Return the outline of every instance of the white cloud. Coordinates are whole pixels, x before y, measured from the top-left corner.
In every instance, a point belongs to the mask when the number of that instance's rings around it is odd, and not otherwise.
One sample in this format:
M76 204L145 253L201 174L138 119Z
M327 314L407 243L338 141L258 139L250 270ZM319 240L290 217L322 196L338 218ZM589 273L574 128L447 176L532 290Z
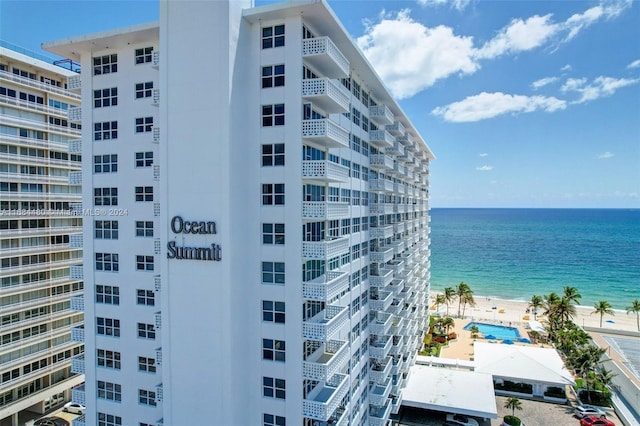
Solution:
M486 157L490 154L486 153L480 153L479 156L482 157Z
M565 72L568 71L572 70L572 66L568 64L567 64L561 68L561 71Z
M603 153L602 153L597 156L598 159L608 159L614 157L614 154L611 152L607 151Z
M489 171L493 170L493 166L487 165L483 165L485 166L476 167L476 170L479 171Z
M634 61L627 66L627 68L631 69L636 68L640 68L640 59Z
M580 94L580 98L572 103L577 104L591 101L599 98L613 95L619 89L631 85L636 84L640 82L640 78L636 79L630 79L599 76L590 83L587 84L587 78L581 78L580 79L572 78L568 79L562 87L560 91L567 92L576 92Z
M452 103L443 107L435 108L431 113L443 117L445 121L452 122L473 122L491 118L508 113L515 113L531 112L539 110L550 112L561 110L566 108L566 102L555 97L512 95L499 92L493 93L488 93L484 92L480 94L468 97L461 101Z
M451 8L461 11L463 10L470 4L471 0L417 0L418 4L428 7L436 7L445 5L450 4Z
M533 82L531 86L535 90L550 84L558 80L558 77L546 77Z

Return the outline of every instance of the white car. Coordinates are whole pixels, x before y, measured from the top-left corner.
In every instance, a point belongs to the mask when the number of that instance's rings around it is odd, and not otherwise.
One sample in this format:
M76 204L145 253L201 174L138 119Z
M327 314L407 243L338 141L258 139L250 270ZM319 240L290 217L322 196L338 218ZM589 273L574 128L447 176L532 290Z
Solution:
M596 407L588 405L580 405L575 408L574 413L578 418L582 418L586 416L606 417L606 413L600 409Z
M69 402L64 405L63 410L65 412L73 413L78 414L84 414L85 410L85 406L81 404L73 402Z
M447 414L446 419L447 422L454 423L463 426L479 426L479 424L476 420L464 415L458 414Z

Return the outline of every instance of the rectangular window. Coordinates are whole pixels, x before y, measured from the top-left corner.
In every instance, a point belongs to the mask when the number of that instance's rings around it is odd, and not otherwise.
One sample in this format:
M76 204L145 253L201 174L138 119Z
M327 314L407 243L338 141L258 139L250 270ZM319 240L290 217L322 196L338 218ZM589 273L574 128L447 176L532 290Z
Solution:
M262 184L262 205L285 205L285 184Z
M118 206L118 188L114 187L108 188L94 188L94 206Z
M136 228L136 236L139 237L153 237L154 233L153 226L153 221L137 221L135 222Z
M352 218L352 233L355 233L360 232L360 228L361 218L357 217L359 218Z
M262 144L262 166L285 166L285 144Z
M152 96L153 88L154 85L152 81L151 82L137 83L135 85L135 98L137 99L150 97Z
M120 320L118 319L100 317L96 317L96 334L100 335L116 337L120 337Z
M142 202L153 201L153 187L151 186L139 186L135 187L135 201L138 202Z
M135 118L135 132L138 133L152 132L153 126L153 117L137 117L139 118Z
M95 253L95 265L96 271L106 271L117 272L119 269L119 262L117 253Z
M270 66L262 66L262 88L266 88L284 86L285 84L285 64Z
M154 340L156 336L155 326L153 324L137 323L137 329L138 337L148 339Z
M341 235L346 235L350 234L351 230L351 220L349 219L342 219L341 222Z
M268 339L262 339L263 341L262 345L263 351L263 359L268 360L281 362L285 362L285 341L280 340Z
M156 399L155 401L156 396L155 392L147 390L141 389L139 389L139 403L144 405L155 406L156 406Z
M137 289L136 291L137 297L137 304L139 305L154 306L155 304L155 295L154 291L150 290L141 289Z
M285 302L273 301L266 301L265 299L262 303L262 315L263 321L268 322L281 323L285 323Z
M139 271L153 271L154 269L154 256L136 255L136 270Z
M285 284L285 264L282 262L262 262L262 282L268 284Z
M155 359L151 358L143 357L139 356L138 359L138 370L140 371L152 373L156 373L156 370Z
M109 55L105 55L93 58L93 75L97 75L108 74L117 72L117 54L113 54Z
M108 121L106 122L100 122L94 123L94 141L106 140L117 139L118 135L118 125L117 121Z
M121 385L119 384L101 381L97 381L97 395L98 399L105 399L120 402L122 397L121 394Z
M351 256L352 260L356 260L356 259L360 258L360 244L356 244L351 247Z
M122 417L113 415L105 413L99 412L98 412L98 422L97 426L122 426Z
M286 382L284 379L280 379L263 376L263 396L266 397L280 399L286 399Z
M286 417L270 414L264 413L263 416L263 426L286 426Z
M362 117L362 121L361 126L364 131L368 132L369 130L369 118L363 115Z
M118 232L119 225L118 221L108 221L96 220L95 222L94 220L95 236L96 239L110 239L117 240L119 231Z
M352 166L351 176L354 178L360 179L360 173L361 175L360 169L360 165L356 163L352 163L351 168Z
M285 224L277 223L262 223L262 238L263 244L268 244L283 245L285 242Z
M121 356L120 352L111 351L102 349L97 349L97 365L100 367L119 370L121 369Z
M94 173L113 173L117 172L118 168L118 158L117 154L107 154L103 155L94 155Z
M135 155L135 166L136 168L147 167L151 167L153 164L153 152L151 151L149 152L136 152Z
M348 189L343 189L345 188L341 189L341 202L349 204L351 201L351 191Z
M271 105L262 105L262 127L283 126L285 123L285 104L275 104Z
M352 119L353 123L357 126L360 126L360 122L361 114L359 110L358 110L354 107L352 107Z
M277 47L281 47L285 45L285 25L279 25L271 27L262 27L262 49L265 49Z
M101 285L96 285L96 303L116 305L119 305L119 286Z
M99 108L103 107L116 106L118 105L118 92L117 87L104 89L94 90L94 108Z
M136 65L141 64L148 63L152 61L152 57L153 47L145 47L147 48L143 48L137 49L135 51L135 63Z

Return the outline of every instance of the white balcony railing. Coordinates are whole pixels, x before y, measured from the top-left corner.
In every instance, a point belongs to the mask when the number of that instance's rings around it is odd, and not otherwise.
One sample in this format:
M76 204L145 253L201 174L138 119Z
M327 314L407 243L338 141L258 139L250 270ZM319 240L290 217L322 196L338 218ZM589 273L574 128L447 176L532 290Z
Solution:
M333 80L326 78L318 78L314 79L306 79L302 81L302 94L303 98L310 100L313 104L318 106L327 113L343 113L349 111L349 96L342 88L340 84Z
M370 143L376 145L380 147L389 147L393 146L395 139L390 133L385 130L370 130L369 135Z
M302 257L305 259L311 259L328 260L349 252L350 248L349 242L349 238L345 236L331 240L315 241L302 241Z
M326 273L310 281L303 282L303 297L309 300L323 301L328 302L349 288L349 274L345 272L327 271Z
M342 374L335 374L330 380L325 383L321 382L309 392L303 402L303 416L322 421L327 421L339 406L343 398L345 397L349 390L348 380L349 376Z
M370 164L370 168L381 169L392 170L394 165L393 159L389 155L383 154L373 154L369 156Z
M386 425L389 419L392 409L392 405L391 401L387 401L384 406L380 407L374 405L369 407L369 415L368 424L371 426L382 426Z
M310 140L322 144L330 148L349 148L349 132L345 129L330 119L313 119L311 120L303 120L302 125L302 138Z
M327 305L325 309L317 314L313 317L303 321L303 338L311 340L322 341L326 342L326 341L330 340L331 336L336 332L344 325L348 318L349 309L347 307L332 305Z
M380 268L377 275L370 274L370 286L382 288L388 286L392 282L394 273L392 269L388 269Z
M401 121L395 121L391 124L385 125L385 129L395 136L401 136L405 134L405 128Z
M386 291L380 290L377 295L374 293L370 294L370 307L372 310L384 312L391 304L393 300L393 293Z
M394 123L394 118L393 114L389 108L385 105L378 105L374 106L369 106L369 115L372 121L382 125L388 125Z
M73 357L71 361L71 372L77 374L85 374L85 358L84 353Z
M349 61L335 45L329 37L324 37L320 37L305 39L303 41L302 51L303 59L313 65L324 76L332 78L344 78L349 76Z
M302 211L302 218L308 220L316 220L318 219L331 220L343 218L349 215L349 203L331 202L323 202L303 202Z
M318 180L328 182L345 182L348 180L350 171L347 167L343 166L332 161L324 160L303 160L302 169L302 175L303 179L314 180Z
M326 381L339 371L345 365L349 358L348 346L346 341L334 340L330 340L322 345L303 362L303 376L306 378L319 381Z

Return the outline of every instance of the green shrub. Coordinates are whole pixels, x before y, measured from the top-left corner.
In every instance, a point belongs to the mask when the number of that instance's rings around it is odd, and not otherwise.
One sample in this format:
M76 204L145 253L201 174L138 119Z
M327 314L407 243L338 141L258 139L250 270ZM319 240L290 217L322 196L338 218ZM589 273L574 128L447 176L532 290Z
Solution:
M504 423L505 423L512 426L519 426L521 425L521 421L518 417L510 415L508 415L504 417Z

